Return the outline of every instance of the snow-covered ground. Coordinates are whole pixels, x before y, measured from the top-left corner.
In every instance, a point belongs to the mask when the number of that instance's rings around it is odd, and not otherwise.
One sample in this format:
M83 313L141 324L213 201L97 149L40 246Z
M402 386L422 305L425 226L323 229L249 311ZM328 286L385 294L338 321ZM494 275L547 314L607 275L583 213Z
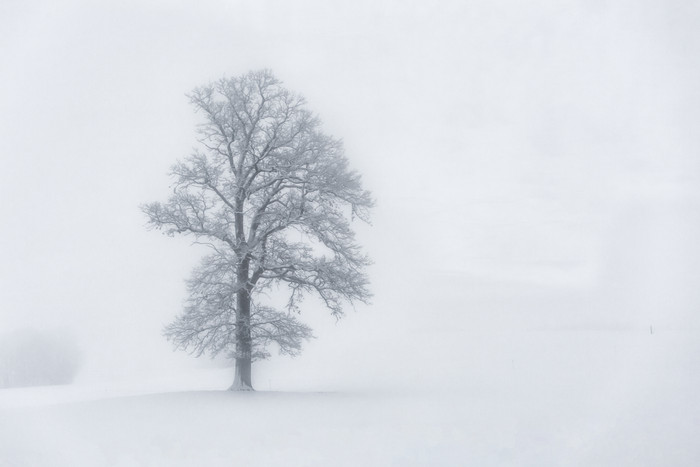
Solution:
M671 316L650 328L638 323L610 323L584 297L560 296L550 292L536 298L524 292L508 296L503 288L499 301L493 296L482 304L490 319L449 327L433 321L419 332L407 325L398 329L394 337L366 332L360 353L343 359L342 349L323 339L311 345L305 357L257 366L258 393L232 393L225 390L231 380L231 369L195 368L174 373L158 372L119 382L79 382L70 386L0 390L0 465L33 467L132 466L465 466L700 466L700 403L697 396L699 356L692 326L679 326L679 316ZM444 306L442 315L448 324L461 309ZM353 319L340 332L358 336ZM472 307L479 303L477 294L470 297ZM556 318L553 312L564 309L566 313ZM367 315L368 322L383 318ZM313 374L322 367L326 374Z
M3 408L0 424L0 465L36 467L45 466L271 466L356 466L466 465L561 466L620 465L639 466L698 465L698 414L696 396L685 391L681 381L663 381L654 387L613 387L593 400L562 384L557 386L528 384L518 373L502 388L484 388L480 391L443 391L407 393L327 392L276 392L232 393L225 391L196 391L153 394L30 407Z

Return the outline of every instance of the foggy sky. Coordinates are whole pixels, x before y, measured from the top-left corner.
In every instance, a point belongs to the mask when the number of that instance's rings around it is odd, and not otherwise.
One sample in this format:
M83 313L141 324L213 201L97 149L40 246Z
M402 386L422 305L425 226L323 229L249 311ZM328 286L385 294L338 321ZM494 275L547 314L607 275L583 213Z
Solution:
M433 301L479 281L597 291L620 302L632 301L637 289L649 290L650 300L666 304L670 295L683 311L694 302L692 278L696 278L699 189L698 124L700 35L696 30L700 9L694 2L569 1L333 2L310 1L188 2L29 2L10 0L0 5L0 195L3 221L0 233L0 331L29 327L57 327L71 333L93 354L94 367L107 364L117 369L170 357L169 345L160 336L161 327L181 309L185 278L201 253L185 239L171 239L146 229L139 204L166 198L169 191L168 167L194 147L196 118L184 94L208 81L262 67L270 67L289 88L303 94L330 134L343 138L349 159L377 200L372 227L358 226L360 238L373 258L374 307L362 307L340 326L316 309L309 319L322 327L316 347L333 340L340 349L359 340L366 324L377 338L398 326L407 340L416 318L426 312L415 300ZM635 302L607 320L635 324L641 312ZM452 316L454 327L489 318L474 312Z

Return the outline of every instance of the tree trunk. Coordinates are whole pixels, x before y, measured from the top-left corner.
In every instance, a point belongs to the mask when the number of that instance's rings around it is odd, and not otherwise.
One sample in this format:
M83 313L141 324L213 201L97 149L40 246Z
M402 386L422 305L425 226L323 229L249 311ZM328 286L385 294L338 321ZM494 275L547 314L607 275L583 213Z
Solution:
M236 391L253 391L251 374L252 358L252 343L250 327L250 316L251 302L250 291L247 285L249 271L247 261L245 261L239 266L238 277L238 284L247 284L237 292L236 329L236 352L235 375L233 384L229 390Z

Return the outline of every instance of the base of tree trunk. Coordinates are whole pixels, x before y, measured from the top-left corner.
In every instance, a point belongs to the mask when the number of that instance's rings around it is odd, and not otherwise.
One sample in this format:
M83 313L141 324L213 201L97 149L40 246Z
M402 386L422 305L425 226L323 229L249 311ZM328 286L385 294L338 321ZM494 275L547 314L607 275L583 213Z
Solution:
M241 369L241 365L237 362L233 384L229 387L229 391L254 391L252 384L250 380L249 372L247 377L242 377L240 373ZM250 368L249 365L248 363L248 368Z
M250 386L236 381L230 386L228 390L231 391L254 391L254 389Z

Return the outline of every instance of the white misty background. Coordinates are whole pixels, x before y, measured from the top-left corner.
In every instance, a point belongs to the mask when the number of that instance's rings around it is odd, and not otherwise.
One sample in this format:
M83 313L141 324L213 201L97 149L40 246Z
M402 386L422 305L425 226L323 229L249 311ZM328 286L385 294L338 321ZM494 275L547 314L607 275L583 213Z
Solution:
M448 389L474 395L495 390L506 400L525 390L536 408L556 394L583 413L590 407L610 420L588 419L593 426L609 426L621 413L676 414L658 429L680 444L690 436L682 411L697 414L695 370L700 363L698 301L700 212L699 103L700 10L694 2L571 1L325 2L209 2L195 6L185 2L5 2L0 7L0 153L4 161L0 177L3 225L0 234L0 330L59 328L75 336L84 357L79 381L103 381L171 373L200 364L172 351L160 331L180 310L186 294L184 280L203 252L183 239L167 239L146 230L139 205L168 193L167 168L194 147L196 118L183 94L211 80L269 66L288 88L305 96L328 134L343 138L349 160L377 201L372 226L357 225L358 239L375 262L370 271L374 300L337 322L311 299L305 303L301 317L318 336L296 360L277 356L253 369L258 389ZM618 423L635 423L631 415Z

